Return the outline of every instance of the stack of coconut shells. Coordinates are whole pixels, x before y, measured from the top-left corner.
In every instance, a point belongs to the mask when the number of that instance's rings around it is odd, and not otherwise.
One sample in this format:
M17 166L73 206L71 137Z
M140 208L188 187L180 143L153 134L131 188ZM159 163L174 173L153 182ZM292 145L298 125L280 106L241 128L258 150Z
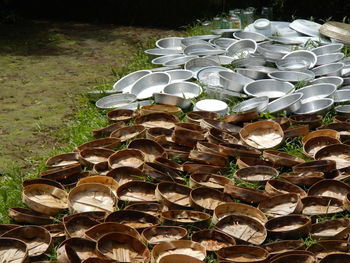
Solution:
M350 220L345 217L346 210L350 211L350 188L347 183L350 177L350 123L338 118L331 124L321 127L322 115L301 115L261 121L257 112L252 112L228 115L221 119L215 113L200 111L187 113L182 123L178 120L182 111L166 112L167 106L159 106L160 111L144 114L144 110L114 110L106 114L112 125L91 132L96 139L77 147L74 152L57 155L46 161L47 169L36 179L23 181L23 202L29 208L11 208L9 214L15 224L0 225L0 262L44 262L51 248L56 247L57 262L86 263L118 262L159 263L199 263L214 257L219 262L308 262L350 262L350 247L348 240L350 229ZM282 149L292 140L301 141L305 156L301 158L276 149ZM315 241L310 247L305 246L305 238Z

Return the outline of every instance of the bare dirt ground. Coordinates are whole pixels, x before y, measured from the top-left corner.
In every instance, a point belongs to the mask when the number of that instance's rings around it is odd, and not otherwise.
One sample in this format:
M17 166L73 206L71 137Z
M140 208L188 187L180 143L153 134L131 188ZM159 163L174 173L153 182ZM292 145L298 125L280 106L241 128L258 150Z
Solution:
M49 153L57 142L51 132L60 128L68 117L74 114L79 96L82 92L92 89L95 84L103 82L112 83L115 79L112 73L112 69L117 70L130 61L139 44L145 42L149 38L180 34L173 31L157 29L66 23L56 23L44 21L32 21L24 25L0 26L0 173L4 172L8 166L14 164L23 168L30 164L29 160Z

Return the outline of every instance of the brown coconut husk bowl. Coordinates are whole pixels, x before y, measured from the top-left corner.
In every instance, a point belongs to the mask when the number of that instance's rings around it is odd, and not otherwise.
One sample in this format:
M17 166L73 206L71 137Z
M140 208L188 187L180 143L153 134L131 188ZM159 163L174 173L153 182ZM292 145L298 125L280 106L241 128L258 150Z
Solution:
M209 226L210 219L210 215L206 213L192 210L168 210L170 211L165 211L161 213L161 219L163 223L167 225L188 226L190 227L193 226L201 228L204 228Z
M227 172L228 168L228 167L221 166L217 166L204 164L189 162L187 162L183 163L183 171L189 174L201 173L201 174L205 173L214 174L224 173Z
M223 154L237 158L242 157L257 157L261 155L261 152L258 150L250 146L237 144L223 143L222 142L219 146L220 148L220 152Z
M166 182L158 183L155 193L157 200L159 201L170 209L189 209L191 208L190 203L190 196L191 188L176 183Z
M303 114L299 115L291 115L289 118L292 125L309 125L310 129L315 129L320 126L321 126L322 120L322 115L312 114Z
M0 256L1 262L16 263L24 263L28 262L28 252L27 245L22 241L18 239L12 238L7 238L1 237L0 240Z
M301 188L293 184L289 183L285 181L274 179L272 179L268 181L265 186L265 190L268 194L272 195L276 195L290 193L294 193L298 194L302 198L307 196L306 192Z
M243 157L239 157L236 161L236 164L238 167L240 169L253 166L259 165L268 166L276 168L279 166L275 166L272 162L265 160L261 159L258 157L249 157L241 156Z
M71 238L64 241L63 241L57 249L57 261L60 262L77 262L85 260L91 257L97 257L99 256L96 250L96 242L94 241L82 238Z
M64 224L65 232L68 238L75 237L81 237L81 238L85 237L85 232L92 227L100 223L88 217L83 215L79 215L79 216L74 217L64 222Z
M349 139L350 133L350 123L348 122L340 122L336 123L335 122L325 125L322 126L318 128L318 130L329 129L335 130L340 133L339 134L342 141L343 140Z
M63 180L73 175L78 174L82 171L82 167L81 167L80 163L78 164L74 164L66 166L58 167L47 170L40 173L40 175L42 178L54 180L60 181L58 180Z
M336 198L341 200L345 200L348 193L350 193L350 188L347 184L340 181L330 179L326 179L316 183L309 189L308 194L310 196L324 196Z
M224 121L215 120L211 119L204 119L200 121L200 125L203 129L208 130L209 130L212 128L216 128L228 133L235 134L239 133L242 128L239 126L234 125Z
M96 138L99 138L110 137L111 133L115 131L120 128L124 127L125 125L125 123L120 121L121 122L117 122L102 128L97 129L93 129L92 132L92 136Z
M145 159L145 155L139 150L135 149L125 149L117 152L111 155L108 159L109 166L112 170L113 169L124 166L132 167L137 168L141 168L144 163Z
M258 209L252 206L240 203L231 202L227 202L219 205L214 209L214 215L213 213L212 223L215 224L222 219L227 216L232 215L240 215L247 216L261 223L261 224L265 224L268 220L264 213Z
M332 254L343 253L350 254L350 247L349 243L343 240L319 240L317 243L313 244L309 247L308 246L307 251L314 253L318 259L322 259Z
M271 259L270 263L287 263L292 261L300 263L317 263L317 260L314 255L306 254L305 251L290 251L288 252L280 254L282 255L277 255Z
M170 142L166 142L168 143L163 145L163 146L169 158L173 158L183 160L181 161L186 161L188 158L189 153L192 149L193 148L186 146L176 144L178 143Z
M78 154L74 152L70 152L72 153L67 153L56 155L50 158L46 161L45 166L48 168L62 167L74 164L78 164L79 162L78 158Z
M311 220L309 217L300 215L287 215L271 219L265 224L266 230L267 228L268 233L271 238L290 239L303 237L309 234L311 230Z
M332 254L328 255L319 262L321 263L337 263L350 262L350 254L342 253L334 253L336 254Z
M234 215L229 215L223 218L215 224L215 228L233 237L238 241L255 245L261 245L265 240L267 236L266 230L263 224L256 220L250 217L241 215L237 215L233 214Z
M318 161L314 161L306 162L292 167L293 171L294 172L319 172L328 173L336 169L336 162L333 160L316 160Z
M104 234L115 232L113 233L121 233L129 235L139 240L142 240L141 236L137 231L137 230L127 225L114 222L105 222L107 223L103 223L93 226L86 231L85 232L85 237L94 241L98 241Z
M95 257L91 257L89 258L88 258L82 261L81 263L118 263L118 261L112 259L104 258Z
M257 204L259 203L269 195L264 191L259 190L255 189L252 189L244 187L238 187L234 185L225 185L224 192L228 194L232 197L251 204Z
M15 228L3 234L2 237L7 238L12 238L17 239L25 243L27 247L28 251L28 256L33 259L34 258L38 259L38 258L46 253L51 247L52 243L52 239L49 231L42 227L36 226L20 226L22 227Z
M208 142L202 141L198 141L196 145L197 150L201 152L208 153L210 153L218 155L226 156L226 155L220 152L220 149L218 144L216 144Z
M176 162L163 157L157 157L154 162L154 163L162 166L173 170L177 172L183 172L183 170L182 165Z
M232 181L226 177L214 174L193 174L190 176L189 183L191 188L194 188L202 186L211 188L223 191L226 184L234 185Z
M239 144L239 139L237 138L238 134L234 134L226 132L220 129L215 128L211 128L208 132L206 136L207 140L211 143L216 144L226 143L235 144Z
M146 129L144 126L140 125L134 125L132 126L128 126L122 127L114 131L110 134L110 138L115 138L119 140L121 141L119 142L124 142L137 138L143 138L145 135Z
M167 155L163 147L155 141L147 139L135 139L137 140L133 140L128 146L128 149L136 149L141 151L145 156L145 161L148 162L154 162L154 160L158 157L167 157Z
M275 165L278 166L282 166L291 167L305 162L304 160L300 158L287 153L275 150L265 150L263 153L263 157L271 162Z
M302 199L303 207L302 214L310 216L332 215L333 214L344 212L343 203L341 200L334 198L322 196L309 196Z
M201 245L199 243L188 240L175 240L177 241L162 242L154 246L154 247L151 254L151 262L154 263L158 263L162 258L163 257L171 254L184 255L190 256L198 259L203 261L207 255L206 252L205 248Z
M150 245L154 245L158 244L162 242L166 242L178 240L183 239L187 236L188 232L185 228L177 226L155 226L147 228L146 229L142 231L142 238Z
M274 168L269 166L257 165L240 169L236 171L235 176L238 180L241 180L246 182L264 184L269 180L274 178L278 176L279 172Z
M216 207L222 203L229 202L233 200L228 196L218 190L212 188L206 187L198 187L200 188L193 189L190 194L190 203L192 207L196 210L210 212L208 213L212 213Z
M345 218L340 218L332 220L327 220L319 223L313 224L312 227L310 234L312 238L316 239L335 240L340 240L344 239L349 236L348 235L350 231L350 220Z
M143 174L148 177L157 182L172 182L183 183L184 181L179 172L164 165L160 163L156 163L146 162L143 167Z
M206 229L208 230L201 230L193 233L191 237L192 241L200 243L205 248L207 252L216 252L222 248L236 245L236 242L234 238L228 235L223 232L216 230L212 230Z
M303 250L305 249L305 245L303 241L301 240L284 240L280 241L277 241L260 246L269 252L271 256L278 254L281 254L289 251L298 250Z
M142 181L146 179L146 177L140 169L132 167L123 166L110 170L106 175L106 177L111 177L117 182L119 186L125 183L132 181Z
M29 179L25 180L22 182L22 186L23 188L29 185L36 184L45 184L53 186L59 188L63 190L65 190L65 187L60 183L56 181L50 179L42 178L32 178L34 179Z
M221 166L226 166L228 162L228 159L224 156L220 154L211 153L209 152L204 152L195 150L191 150L189 156L189 160L196 162L210 165Z
M98 176L90 176L83 178L78 181L77 186L88 183L96 183L108 186L115 195L117 194L117 190L119 186L119 185L116 180L115 181L112 177L106 176L102 176L96 175Z
M245 126L240 132L240 136L242 141L246 144L257 149L261 149L263 150L273 148L277 146L282 143L284 135L283 131L281 127L278 123L271 121L257 121L259 122L252 123Z
M63 179L57 180L60 183L67 189L75 187L77 182L81 179L87 177L91 175L92 174L88 171L84 171L86 172L83 172L71 175Z
M146 228L158 225L160 224L160 220L156 217L151 215L144 212L133 210L121 210L113 212L106 217L105 222L115 222L127 225L128 226L135 228L136 230L140 232Z
M100 163L94 164L91 174L99 175L101 176L105 176L110 170L108 163L108 161L104 161L106 162L102 162Z
M86 183L75 187L70 192L68 198L68 202L69 210L73 213L88 212L92 211L113 212L116 205L117 200L110 187L97 183Z
M42 225L51 224L53 219L49 216L26 208L10 208L8 212L10 218L19 223L29 224Z
M126 234L120 233L108 233L101 237L97 242L97 249L100 255L109 258L116 260L119 262L133 262L148 263L150 259L150 252L146 245L137 239L133 237Z
M142 125L147 128L160 127L171 129L175 127L175 123L179 123L179 119L173 115L167 113L161 112L155 112L157 113L152 113L141 116L135 118L135 124L140 125Z
M287 117L279 117L270 119L267 120L273 121L279 124L284 131L288 129L290 125L290 119Z
M280 177L285 179L289 182L296 185L303 186L310 186L314 184L319 181L324 179L324 174L321 172L293 172L289 173L285 173L280 175Z
M85 216L96 221L100 223L104 222L105 216L106 218L107 213L103 211L89 211L87 212L83 212L67 215L62 218L63 223L65 223L69 220L78 216Z
M158 263L184 263L182 262L191 263L203 263L203 261L194 257L186 255L180 254L171 254L161 257Z
M43 226L44 228L48 230L51 236L53 245L56 246L62 242L66 239L66 236L64 226L63 224L49 224L51 225L47 225Z
M218 259L222 262L247 262L262 263L267 262L267 261L269 254L266 250L260 247L256 247L245 245L239 245L235 246L232 246L223 248L218 251L217 252Z
M167 143L172 141L172 136L173 130L171 129L164 128L160 127L156 127L154 128L150 128L146 130L146 139L149 139L155 141L161 145L163 145Z
M118 199L123 202L127 203L142 202L156 202L157 200L155 194L156 186L157 185L149 182L132 181L119 186L117 193Z
M295 193L292 193L288 194L283 194L270 197L263 200L259 203L258 209L262 211L266 215L273 218L287 215L292 214L297 214L301 212L303 206L299 195Z
M89 169L91 169L95 164L103 162L107 162L109 156L116 152L113 151L108 149L98 148L92 148L90 149L86 149L79 152L79 160L81 164Z
M31 209L37 212L42 213L48 215L55 215L62 212L68 208L67 200L68 194L62 189L45 184L32 184L24 187L22 194L22 201Z
M334 160L336 163L336 168L339 169L345 168L350 166L350 145L340 144L332 144L334 145L329 145L323 148L316 152L315 157L316 160Z
M334 138L326 136L318 136L320 137L315 137L308 140L303 146L303 153L307 156L311 158L314 158L315 154L321 149L329 145L342 143L340 141Z
M126 210L134 210L143 212L147 213L156 217L159 217L162 211L166 208L162 205L158 203L140 202L139 203L135 203L127 206L123 209Z
M238 124L253 121L258 119L259 117L259 115L257 111L249 111L247 112L237 113L229 115L227 115L224 117L224 121L233 124Z
M220 118L220 115L216 113L212 112L204 111L192 111L194 112L189 112L186 114L186 118L188 122L196 124L199 124L202 119L212 119L216 120Z
M10 224L0 224L0 235L2 235L10 230L14 229L15 228L19 227L22 225Z
M192 148L196 146L198 140L199 141L204 141L205 139L204 133L201 131L196 130L192 130L180 127L175 127L175 129L172 135L172 141L179 145L190 147Z
M121 144L121 141L117 138L102 138L91 141L90 141L81 145L76 148L77 151L80 151L91 148L104 148L113 150Z
M307 125L301 125L303 126L299 126L291 127L289 128L284 130L284 137L285 139L288 138L302 137L307 135L309 132L309 126Z
M128 109L117 109L115 110L109 111L107 114L107 119L108 117L109 121L116 122L126 122L132 119L136 116L136 112L132 110Z
M182 111L181 108L178 107L173 105L161 104L154 104L152 105L146 105L141 107L140 110L140 114L143 115L152 113L163 112L174 115L174 116L178 116L180 115Z
M325 136L333 138L338 140L340 139L340 135L336 130L330 129L324 129L320 130L317 130L309 133L305 136L302 139L302 143L304 144L309 140L312 138L318 137L321 136Z

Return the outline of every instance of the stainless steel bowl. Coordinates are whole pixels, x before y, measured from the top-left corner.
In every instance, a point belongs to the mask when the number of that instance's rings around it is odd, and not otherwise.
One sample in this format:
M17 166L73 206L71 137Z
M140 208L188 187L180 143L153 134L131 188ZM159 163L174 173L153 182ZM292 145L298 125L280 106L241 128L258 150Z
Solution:
M327 98L328 97L333 98L333 95L336 90L336 86L333 84L329 84L322 83L318 84L315 84L307 86L297 90L296 92L304 94L301 100L301 103L307 103L307 102L323 98Z
M171 70L180 69L180 66L165 66L161 67L153 68L149 69L152 73L159 72L163 72Z
M144 76L149 74L152 72L148 70L140 70L138 71L132 72L118 80L113 86L113 91L122 92L127 93L125 92L130 92L132 85L138 80Z
M246 58L244 58L233 60L231 64L234 66L239 67L245 67L260 66L264 66L266 63L266 59L262 56L253 56L251 55Z
M233 36L238 39L240 40L243 39L247 39L252 40L256 42L261 42L266 40L267 39L266 36L263 35L259 33L253 32L242 31L238 31L238 32L233 33Z
M144 101L139 101L131 103L130 103L116 107L116 109L125 109L136 110L142 107L142 106L151 105L155 102L152 100L142 100Z
M204 56L204 58L207 58L212 60L221 65L230 65L232 63L233 59L234 58L224 55L210 55L208 56Z
M258 80L254 82L247 84L243 89L246 94L250 96L257 97L267 96L270 100L274 99L279 98L293 92L295 88L294 85L288 82L284 82L276 80L270 79L264 79L262 80Z
M350 85L350 77L345 77L347 78L341 78L343 79L343 83L342 84L346 85Z
M168 38L163 38L156 41L156 46L159 48L164 48L173 49L182 50L181 41L181 40L185 38L182 37L166 37Z
M248 84L253 82L253 80L242 75L238 73L225 71L221 71L220 73L219 71L219 76L220 84L221 84L223 88L233 91L238 92L242 92L244 86Z
M95 104L97 108L104 109L111 109L128 104L131 102L135 101L137 99L135 95L131 94L114 94L102 98L98 100Z
M161 92L166 85L169 84L170 80L170 75L166 73L160 72L155 72L157 73L152 73L143 77L136 82L132 87L130 93L136 95L138 100L139 99L145 99L149 98L153 96L153 93L160 92Z
M190 37L203 40L208 40L206 41L210 40L215 39L220 37L220 35L218 34L209 34L205 35L195 35Z
M184 57L184 55L180 54L174 54L172 55L168 55L154 58L151 62L152 64L157 65L163 65L168 61L172 60L176 58Z
M222 87L205 86L204 88L206 92L207 96L207 98L214 99L216 99L228 102L228 103L232 102L232 99L237 98L247 98L247 94L246 96L245 94L232 91L221 88Z
M298 110L301 106L301 102L300 101L304 94L300 93L292 93L294 94L289 94L280 98L277 99L269 103L266 108L265 111L271 113L276 113L280 112L285 111L288 113L294 112Z
M286 82L296 83L302 81L308 82L309 81L313 80L315 76L313 72L308 70L304 70L302 71L277 71L269 73L268 74L268 75L270 78L282 81L288 81Z
M224 38L228 38L232 37L233 33L238 31L242 31L239 29L215 29L210 31L212 32L212 33L217 35L221 35Z
M154 49L150 49L143 51L152 59L156 58L155 57L167 55L176 54L181 54L182 52L182 50L171 49L167 48L168 49L162 48L152 48Z
M298 70L307 69L310 67L310 63L301 57L296 57L294 58L289 58L277 60L275 63L278 69L281 70Z
M267 73L265 71L257 69L247 68L236 68L235 71L240 74L244 76L254 80L263 79L267 77Z
M316 65L323 65L332 63L340 61L344 56L344 53L339 52L337 53L333 53L321 55L317 56L317 61Z
M245 40L240 40L235 43L231 44L226 50L227 51L227 55L232 57L235 59L243 58L248 57L248 55L256 52L257 48L257 44L256 42L252 40L244 39Z
M190 45L199 44L205 44L209 43L205 41L200 39L191 37L188 37L181 40L181 42L182 47L184 47L184 48Z
M339 87L344 84L342 83L344 82L343 78L336 76L330 76L326 77L323 77L317 78L310 82L310 84L314 84L325 83L333 84L337 86L338 87Z
M343 67L344 69L344 64L339 62L337 63L332 63L324 65L319 66L312 69L312 70L315 74L315 76L341 76L342 72Z
M163 93L154 93L154 99L156 103L163 104L172 105L177 106L183 109L188 109L192 104L190 100L177 96L169 94Z
M350 89L341 89L343 90L339 90L335 91L333 98L334 98L334 102L337 103L341 103L350 102Z
M232 109L233 112L243 112L254 111L263 112L268 104L269 102L269 97L265 96L261 96L263 97L257 97L246 100L234 106Z
M205 51L211 50L215 50L216 48L210 44L208 43L204 44L196 44L187 46L183 51L185 55L196 55L201 56L201 53Z
M203 68L210 66L219 66L219 64L209 59L205 58L195 58L186 62L184 66L185 69L193 72L194 76L196 76L197 72Z
M203 68L197 72L197 76L196 77L198 81L202 84L212 86L220 86L221 88L219 73L221 71L227 71L231 72L233 71L225 67L219 66L210 66L208 67Z
M176 58L173 59L168 61L163 64L165 66L180 66L184 65L184 64L192 59L197 58L199 57L197 56L191 55L193 56L184 56Z
M209 42L220 48L225 49L232 44L237 42L237 40L232 38L219 38L215 39Z
M193 78L193 73L190 71L182 69L175 69L177 70L172 70L164 72L170 75L170 81L171 83L175 82L179 82L189 80L192 78Z
M274 43L269 41L269 42L260 43L257 48L257 51L264 56L266 60L274 62L280 59L292 51L292 46L290 45L274 44Z
M202 92L202 88L197 84L190 82L179 82L175 83L172 83L164 87L163 92L164 93L173 95L181 97L186 99L190 99L198 97Z
M317 57L313 52L305 50L297 50L295 51L290 52L281 58L283 59L281 60L289 60L295 58L293 59L303 60L308 66L308 68L310 68L314 67L317 61Z
M343 44L339 43L331 43L333 44L329 44L325 45L312 49L312 52L316 54L317 55L322 55L332 53L340 52L344 46Z
M335 110L339 115L350 116L350 105L339 105L335 107Z
M326 113L327 111L331 109L334 103L333 99L329 98L322 98L324 99L319 99L315 100L302 104L300 108L294 113L297 114L316 114L314 113L321 114Z

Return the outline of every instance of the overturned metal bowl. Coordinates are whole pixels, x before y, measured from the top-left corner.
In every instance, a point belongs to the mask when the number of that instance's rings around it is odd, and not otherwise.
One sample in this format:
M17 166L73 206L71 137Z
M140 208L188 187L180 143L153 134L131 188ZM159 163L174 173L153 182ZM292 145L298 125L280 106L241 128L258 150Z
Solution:
M338 105L340 106L336 106L335 109L336 112L341 115L350 116L350 105Z
M324 65L319 66L312 69L312 70L315 74L315 76L341 76L342 72L343 67L344 69L344 64L339 62L337 63L332 63Z
M296 83L302 81L306 82L310 81L314 79L315 75L312 71L304 70L302 71L277 71L269 73L268 74L269 77L276 80L289 82Z
M174 54L170 55L167 55L154 58L151 62L152 64L157 65L163 65L167 62L174 59L182 57L185 57L181 54Z
M137 96L137 99L145 99L149 98L153 96L153 93L160 92L161 92L166 85L170 82L170 75L166 73L158 72L156 73L152 73L143 77L136 82L132 87L130 92L136 96Z
M247 84L243 89L246 94L250 96L257 97L266 96L270 98L268 99L275 99L281 97L294 91L295 88L294 85L288 82L284 82L276 80L268 79L264 80L258 80L254 82Z
M253 82L253 80L242 75L238 73L231 72L225 71L221 71L220 73L219 71L219 76L220 84L226 89L237 92L241 92L242 91L244 86L248 84Z
M315 113L322 114L326 112L330 109L331 109L334 103L334 100L329 98L321 98L323 99L318 99L302 104L298 111L295 112L295 114L311 114Z
M163 104L172 105L177 106L183 109L186 109L190 107L192 103L191 102L191 101L186 99L182 97L164 93L154 93L153 95L156 103Z
M182 50L180 50L169 48L155 48L151 49L148 49L144 51L147 55L148 55L153 59L154 57L168 55L174 54L178 54L182 53Z
M173 95L184 98L185 99L191 99L197 97L201 94L202 90L202 88L197 84L190 82L178 82L176 83L172 83L165 86L163 90L164 93Z
M182 50L181 41L185 38L179 37L166 37L168 38L163 38L156 41L156 43L155 43L158 48L164 48L171 49Z
M233 112L242 112L255 111L260 112L264 111L267 105L268 105L269 99L267 96L260 96L262 97L257 97L246 100L234 106L232 109Z
M336 86L333 84L313 84L315 85L310 85L303 88L297 90L298 93L302 93L303 95L301 102L301 103L305 103L318 99L325 98L329 97L332 98L334 93L336 90Z
M147 70L140 70L128 74L120 79L113 85L113 89L112 90L120 92L130 92L132 85L138 80L142 77L151 73L151 71Z
M297 111L301 106L301 102L300 102L304 94L300 93L293 93L277 99L273 101L268 104L265 111L269 112L270 113L277 113L282 111L286 111L288 113Z
M119 107L127 104L136 100L136 96L132 94L114 94L102 98L98 100L95 104L97 108L104 109L111 109Z

